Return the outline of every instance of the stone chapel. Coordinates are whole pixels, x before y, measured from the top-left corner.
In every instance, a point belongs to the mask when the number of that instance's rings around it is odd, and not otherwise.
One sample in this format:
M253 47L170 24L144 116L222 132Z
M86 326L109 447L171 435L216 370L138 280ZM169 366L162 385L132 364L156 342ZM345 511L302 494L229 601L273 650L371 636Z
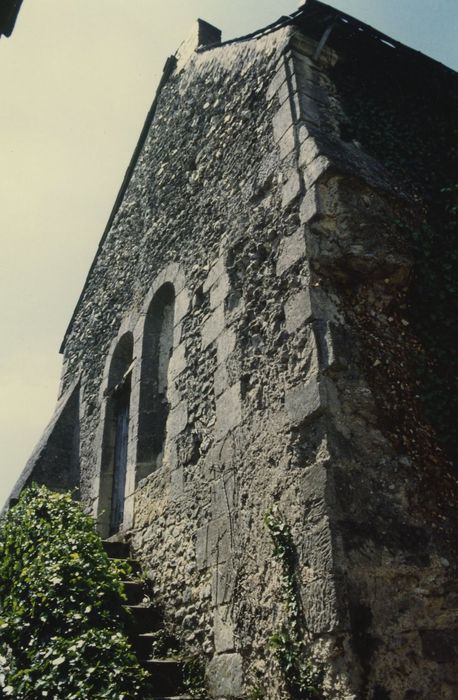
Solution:
M175 55L168 58L150 110L62 344L63 368L57 408L11 497L32 481L60 489L77 489L85 509L93 514L102 537L127 541L151 579L165 615L190 653L203 652L213 698L283 698L281 673L271 658L270 641L287 614L281 592L281 566L265 521L270 512L290 534L308 654L324 671L325 697L383 700L450 699L458 697L458 598L456 539L457 482L450 465L450 455L422 402L422 386L413 366L426 346L420 332L422 299L414 294L416 254L407 233L421 220L442 221L446 207L436 207L435 192L443 192L453 171L456 146L449 138L456 117L457 81L453 71L318 0L308 0L299 10L248 36L222 42L220 30L200 19Z

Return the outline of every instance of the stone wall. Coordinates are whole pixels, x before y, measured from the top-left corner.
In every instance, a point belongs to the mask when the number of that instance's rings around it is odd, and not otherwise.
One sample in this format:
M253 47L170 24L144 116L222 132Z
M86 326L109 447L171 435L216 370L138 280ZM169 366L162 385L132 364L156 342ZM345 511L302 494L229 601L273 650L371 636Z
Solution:
M168 626L179 636L186 652L206 654L212 697L237 698L255 687L271 700L284 696L284 679L268 643L285 619L279 568L263 518L274 503L290 526L297 553L297 574L307 629L308 654L325 667L324 689L331 698L453 698L455 678L452 663L456 594L452 583L451 512L428 485L437 477L449 494L455 487L440 459L429 464L423 435L429 428L419 421L411 426L420 446L415 453L395 441L381 413L384 382L391 381L381 343L407 368L408 332L402 322L402 306L411 262L405 245L397 238L393 221L402 219L405 202L393 186L389 172L355 142L341 139L341 125L346 118L331 76L340 54L327 46L317 56L317 41L290 25L263 36L197 52L182 60L161 91L150 130L119 208L89 276L65 344L62 391L81 374L80 447L82 501L102 522L110 498L101 499L102 453L110 364L119 340L128 332L134 343L124 532L150 577ZM142 338L151 302L164 284L173 285L175 295L173 349L168 369L168 415L163 460L147 477L138 479L137 441L146 352ZM406 388L400 383L398 395L413 387L407 374Z

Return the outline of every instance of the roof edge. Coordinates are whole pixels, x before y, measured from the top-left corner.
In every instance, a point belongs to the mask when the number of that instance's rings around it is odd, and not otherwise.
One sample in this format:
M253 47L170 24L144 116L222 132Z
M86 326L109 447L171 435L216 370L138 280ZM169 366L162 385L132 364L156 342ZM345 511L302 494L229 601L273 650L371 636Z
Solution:
M146 118L138 140L125 174L103 233L98 245L95 255L88 272L80 295L64 335L63 340L59 349L59 353L63 353L65 349L66 343L87 287L89 279L95 266L100 251L104 244L123 199L142 149L148 135L150 127L153 121L160 95L165 85L174 71L177 64L177 60L175 56L169 56L166 61L160 81L156 91L154 99Z

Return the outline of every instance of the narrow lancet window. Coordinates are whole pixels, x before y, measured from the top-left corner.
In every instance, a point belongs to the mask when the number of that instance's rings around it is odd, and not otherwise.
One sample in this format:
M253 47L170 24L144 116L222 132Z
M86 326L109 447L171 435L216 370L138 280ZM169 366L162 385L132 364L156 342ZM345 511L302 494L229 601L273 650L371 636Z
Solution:
M169 362L173 347L173 336L175 295L173 285L167 282L156 293L150 305L145 319L140 390L140 402L137 459L137 481L146 476L162 464L169 404L167 393L167 379Z
M103 510L102 517L102 528L105 534L112 535L119 531L123 521L128 453L129 420L131 387L131 373L133 365L133 341L132 334L126 333L120 340L116 348L111 362L106 393L107 404L106 408L103 445L100 503Z

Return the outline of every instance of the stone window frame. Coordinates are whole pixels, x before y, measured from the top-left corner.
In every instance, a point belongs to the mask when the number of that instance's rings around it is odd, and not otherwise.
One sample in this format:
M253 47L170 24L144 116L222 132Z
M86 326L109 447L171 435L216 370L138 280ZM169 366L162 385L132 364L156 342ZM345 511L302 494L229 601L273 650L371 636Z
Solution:
M176 377L177 356L182 361L184 354L181 339L183 321L190 308L190 297L186 287L186 278L181 266L172 262L159 272L144 299L140 311L134 310L125 316L120 325L117 335L111 342L107 356L99 396L101 411L98 436L96 489L93 512L97 520L99 530L102 536L108 536L109 510L107 504L106 487L104 496L103 447L105 426L107 419L107 393L109 389L110 367L120 339L127 333L131 333L133 337L133 364L131 378L130 411L124 515L124 521L120 529L120 533L131 529L134 523L135 509L135 494L139 484L138 455L139 416L141 401L141 383L144 372L144 359L143 354L145 326L151 305L158 291L165 285L173 285L175 300L172 357L170 359L168 371L168 393L173 394L175 399L171 401L172 414L176 400L174 385ZM172 469L176 431L166 431L164 454L161 466L145 478L147 479L159 471Z

